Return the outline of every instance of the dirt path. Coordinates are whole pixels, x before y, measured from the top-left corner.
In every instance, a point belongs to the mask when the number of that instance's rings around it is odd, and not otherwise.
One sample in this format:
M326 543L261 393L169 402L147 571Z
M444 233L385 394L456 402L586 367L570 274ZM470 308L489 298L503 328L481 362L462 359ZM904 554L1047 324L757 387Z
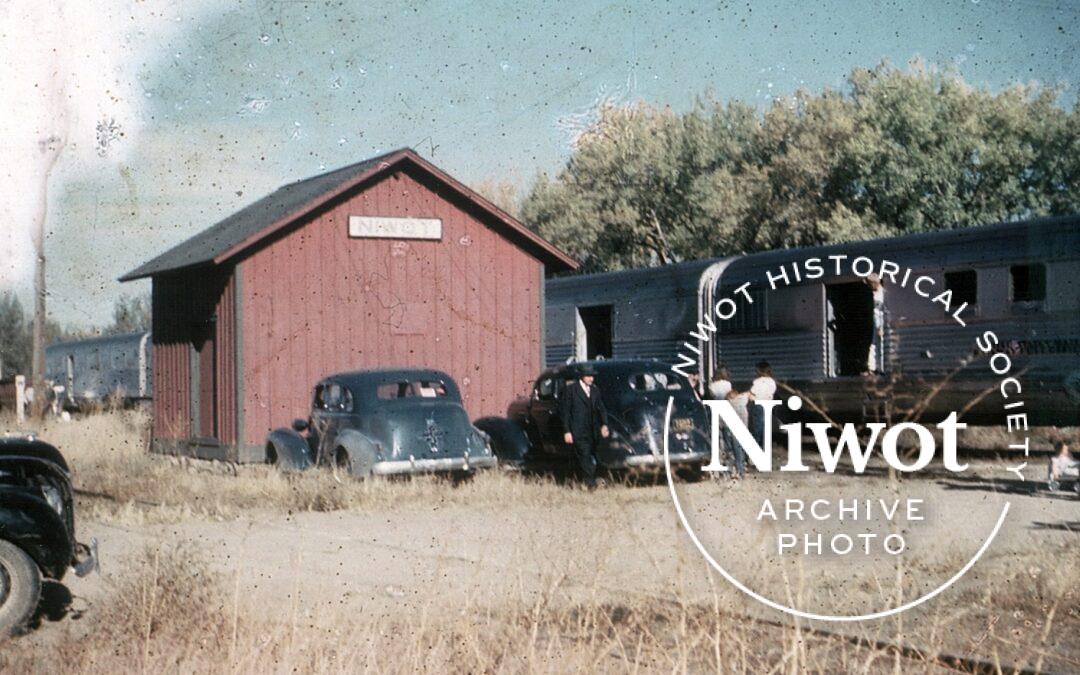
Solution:
M555 580L577 593L608 593L615 601L627 594L706 601L712 592L705 564L677 522L666 484L642 486L612 486L572 505L537 508L533 505L506 503L495 508L464 505L436 505L375 512L281 513L261 512L233 521L191 521L178 524L130 527L91 522L81 524L82 535L99 537L105 574L122 572L125 558L152 542L188 540L197 544L234 583L239 603L260 609L268 617L315 622L347 612L419 612L437 599L441 606L494 605L518 596L527 598ZM976 551L1006 500L1011 510L998 539L974 571L937 600L904 615L909 626L945 617L961 597L981 593L987 579L1007 577L1011 566L1029 564L1016 556L1045 547L1080 546L1080 499L1030 493L1031 485L1004 481L1001 465L985 464L958 481L941 477L905 483L902 492L925 499L932 518L909 537L912 553L927 564L923 579L912 583L908 600L917 588L936 586ZM706 482L678 487L690 516L735 574L779 594L776 578L762 577L763 561L776 560L774 542L754 519L764 497L841 494L875 496L888 493L884 477L863 478L853 492L851 479L815 475L800 481L757 475L740 484ZM954 641L959 649L991 614L1002 631L1030 620L990 609L967 613ZM810 579L822 587L849 585L852 560L824 557ZM109 591L101 575L69 580L69 589L92 607ZM727 610L775 619L783 617L733 593ZM892 560L880 557L854 560L861 571L882 564L882 575L892 574ZM1063 636L1062 654L1080 657L1076 635ZM875 622L874 634L889 630ZM868 604L883 602L879 593Z

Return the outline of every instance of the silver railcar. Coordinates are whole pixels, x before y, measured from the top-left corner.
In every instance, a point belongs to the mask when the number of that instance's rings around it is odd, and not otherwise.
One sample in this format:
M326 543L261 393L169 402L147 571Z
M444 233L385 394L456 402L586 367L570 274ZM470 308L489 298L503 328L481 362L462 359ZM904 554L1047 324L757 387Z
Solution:
M152 394L152 351L149 331L53 343L46 348L46 377L54 385L63 387L62 395L64 408L79 409L102 404L111 399L129 405L151 400Z
M993 350L1006 353L1024 391L1011 393L1013 400L1021 400L1033 424L1077 424L1080 420L1080 216L1040 219L818 247L789 249L654 268L552 279L547 283L546 341L549 366L570 358L621 357L655 358L673 363L689 341L701 351L695 367L707 383L720 363L730 369L737 384L750 382L757 361L769 360L777 379L806 395L838 420L906 416L921 410L921 419L932 420L960 410L968 423L1001 423L1004 412L996 389L1005 375L991 372L987 355L976 348L975 337L992 330L999 339ZM885 279L885 329L875 372L865 372L873 315L873 296L864 278L845 265L836 275L830 256L869 257L877 270L885 259L928 279L935 296L948 289L953 309L966 302L963 327L941 304ZM734 297L740 306L732 319L716 322L718 332L707 341L689 337L723 297ZM807 260L825 260L826 274L816 279L805 278ZM772 291L766 278L787 269L787 277ZM752 303L734 290L748 281Z

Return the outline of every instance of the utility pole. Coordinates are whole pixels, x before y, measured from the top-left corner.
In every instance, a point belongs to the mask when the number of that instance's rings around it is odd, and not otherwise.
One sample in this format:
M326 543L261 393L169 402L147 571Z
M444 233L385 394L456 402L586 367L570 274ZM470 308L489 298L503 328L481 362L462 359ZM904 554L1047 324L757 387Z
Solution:
M33 234L33 243L35 251L35 304L33 320L33 329L32 376L33 398L31 402L31 412L34 418L40 418L44 411L44 405L47 398L45 390L45 322L46 318L45 233L48 210L48 190L50 176L67 141L59 136L51 135L39 141L39 149L46 158L46 166L41 185L39 206Z

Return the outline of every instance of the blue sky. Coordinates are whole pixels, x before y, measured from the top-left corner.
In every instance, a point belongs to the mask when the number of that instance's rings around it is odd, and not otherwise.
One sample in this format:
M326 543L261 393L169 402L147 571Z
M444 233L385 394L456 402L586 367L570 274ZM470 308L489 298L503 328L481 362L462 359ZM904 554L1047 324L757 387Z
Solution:
M281 184L408 144L466 182L507 179L524 188L538 171L556 171L569 155L570 124L604 96L617 101L644 100L682 110L707 89L718 100L742 99L762 106L799 88L841 87L849 70L888 59L902 65L916 55L937 66L954 68L971 83L996 89L1014 81L1038 81L1063 86L1063 104L1074 103L1080 3L1051 0L944 0L933 2L616 3L591 1L530 3L331 3L292 1L220 2L197 0L179 10L151 3L118 3L104 29L120 44L109 66L125 96L125 134L105 157L72 151L52 178L48 248L52 316L67 324L107 323L116 295L146 291L146 286L118 285L115 277ZM28 299L29 278L24 265L6 279Z

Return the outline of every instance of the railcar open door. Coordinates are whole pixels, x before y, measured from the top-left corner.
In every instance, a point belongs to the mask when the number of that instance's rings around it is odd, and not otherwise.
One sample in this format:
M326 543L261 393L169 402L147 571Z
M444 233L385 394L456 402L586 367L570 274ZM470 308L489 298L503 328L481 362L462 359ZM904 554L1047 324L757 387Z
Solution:
M873 293L867 284L860 281L831 284L826 285L826 321L825 326L829 360L827 372L830 377L843 377L858 376L868 371L870 360L869 356L874 334L874 308Z
M580 360L590 360L598 358L611 358L613 354L612 325L612 305L599 305L595 306L577 306L577 315L575 337L575 359Z

